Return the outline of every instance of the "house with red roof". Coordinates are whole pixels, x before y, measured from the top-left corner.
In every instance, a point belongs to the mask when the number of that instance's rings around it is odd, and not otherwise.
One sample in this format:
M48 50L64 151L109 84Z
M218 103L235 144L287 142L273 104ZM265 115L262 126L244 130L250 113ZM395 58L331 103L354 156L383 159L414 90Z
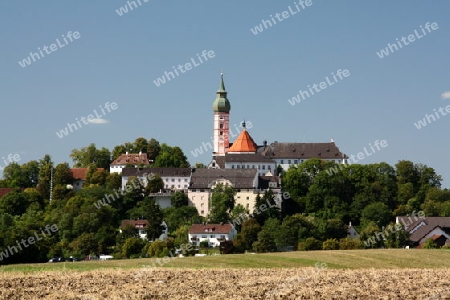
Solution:
M73 168L69 170L71 170L72 174L74 180L72 186L74 191L78 191L78 190L82 189L83 186L86 180L86 177L89 170L89 168ZM105 169L101 168L97 168L97 171L102 171Z
M7 194L13 191L13 188L0 188L0 198L1 198Z
M147 153L141 153L143 152L135 153L130 153L126 152L125 154L122 154L117 158L110 164L110 173L122 173L122 169L128 166L132 166L136 168L141 167L149 167L151 162L148 158Z
M434 240L439 247L441 247L445 244L450 244L450 217L429 217L407 216L398 216L396 219L396 223L402 223L405 229L410 235L410 240L413 247L421 247L426 240L430 238Z

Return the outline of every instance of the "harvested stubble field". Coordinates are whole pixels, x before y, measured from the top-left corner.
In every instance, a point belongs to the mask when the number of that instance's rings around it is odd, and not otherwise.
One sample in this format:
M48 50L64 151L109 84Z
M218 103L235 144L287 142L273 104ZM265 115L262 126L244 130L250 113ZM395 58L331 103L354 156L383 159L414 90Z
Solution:
M45 271L33 269L34 265L10 266L0 268L0 299L76 299L83 300L106 299L240 299L450 299L450 273L448 252L428 251L391 252L374 250L349 252L343 251L323 251L317 252L262 255L242 255L233 257L244 261L253 259L259 262L258 269L251 262L246 266L217 268L217 264L223 265L223 260L233 256L212 257L207 261L202 258L192 258L174 259L163 267L153 268L139 268L135 263L148 264L149 259L90 263L44 264L54 269ZM270 257L276 258L279 264L279 268L260 264ZM340 256L346 257L349 255L355 260L352 264L349 260L340 265L336 264ZM314 266L314 262L322 262L328 265L328 270L305 266ZM200 268L193 268L191 260L202 262ZM286 268L285 262L289 262L294 267ZM93 269L83 270L83 264ZM392 260L379 260L390 256ZM372 264L373 268L368 268L366 264ZM133 263L130 268L125 262ZM416 263L415 267L409 266Z

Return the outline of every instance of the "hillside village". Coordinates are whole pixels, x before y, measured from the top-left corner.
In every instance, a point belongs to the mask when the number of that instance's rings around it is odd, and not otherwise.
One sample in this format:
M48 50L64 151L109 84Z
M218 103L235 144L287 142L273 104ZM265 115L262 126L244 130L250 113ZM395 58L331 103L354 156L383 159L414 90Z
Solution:
M259 145L254 141L245 121L234 141L230 140L230 105L222 73L213 106L213 134L212 155L209 163L190 165L181 148L140 137L134 142L116 146L112 151L105 148L97 149L94 144L72 151L73 168L67 163L54 166L49 154L41 160L20 164L13 162L4 168L4 178L0 182L1 241L0 246L0 263L42 262L55 257L99 257L102 253L117 258L164 256L185 244L191 244L196 249L220 248L222 253L289 251L298 250L422 247L448 247L450 239L450 191L441 188L441 177L430 167L408 161L400 161L393 167L385 163L363 165L349 163L349 157L341 152L334 141L315 143L264 141ZM40 244L26 246L19 241L25 236L33 236L47 224L58 228Z

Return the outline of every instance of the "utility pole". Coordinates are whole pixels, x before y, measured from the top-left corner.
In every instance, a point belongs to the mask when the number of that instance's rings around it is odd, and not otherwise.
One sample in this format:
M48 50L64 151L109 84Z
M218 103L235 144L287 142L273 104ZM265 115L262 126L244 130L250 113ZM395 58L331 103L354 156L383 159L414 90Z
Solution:
M51 173L50 188L50 202L52 201L52 197L53 183L53 167L51 164Z

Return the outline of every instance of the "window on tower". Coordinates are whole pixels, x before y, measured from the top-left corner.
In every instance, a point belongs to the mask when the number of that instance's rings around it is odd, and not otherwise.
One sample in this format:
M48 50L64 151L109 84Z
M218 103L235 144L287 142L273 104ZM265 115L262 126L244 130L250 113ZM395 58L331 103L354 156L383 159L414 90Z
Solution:
M220 127L221 130L223 128L223 124L220 124L219 128Z
M220 131L220 135L222 136L223 135L223 131Z

